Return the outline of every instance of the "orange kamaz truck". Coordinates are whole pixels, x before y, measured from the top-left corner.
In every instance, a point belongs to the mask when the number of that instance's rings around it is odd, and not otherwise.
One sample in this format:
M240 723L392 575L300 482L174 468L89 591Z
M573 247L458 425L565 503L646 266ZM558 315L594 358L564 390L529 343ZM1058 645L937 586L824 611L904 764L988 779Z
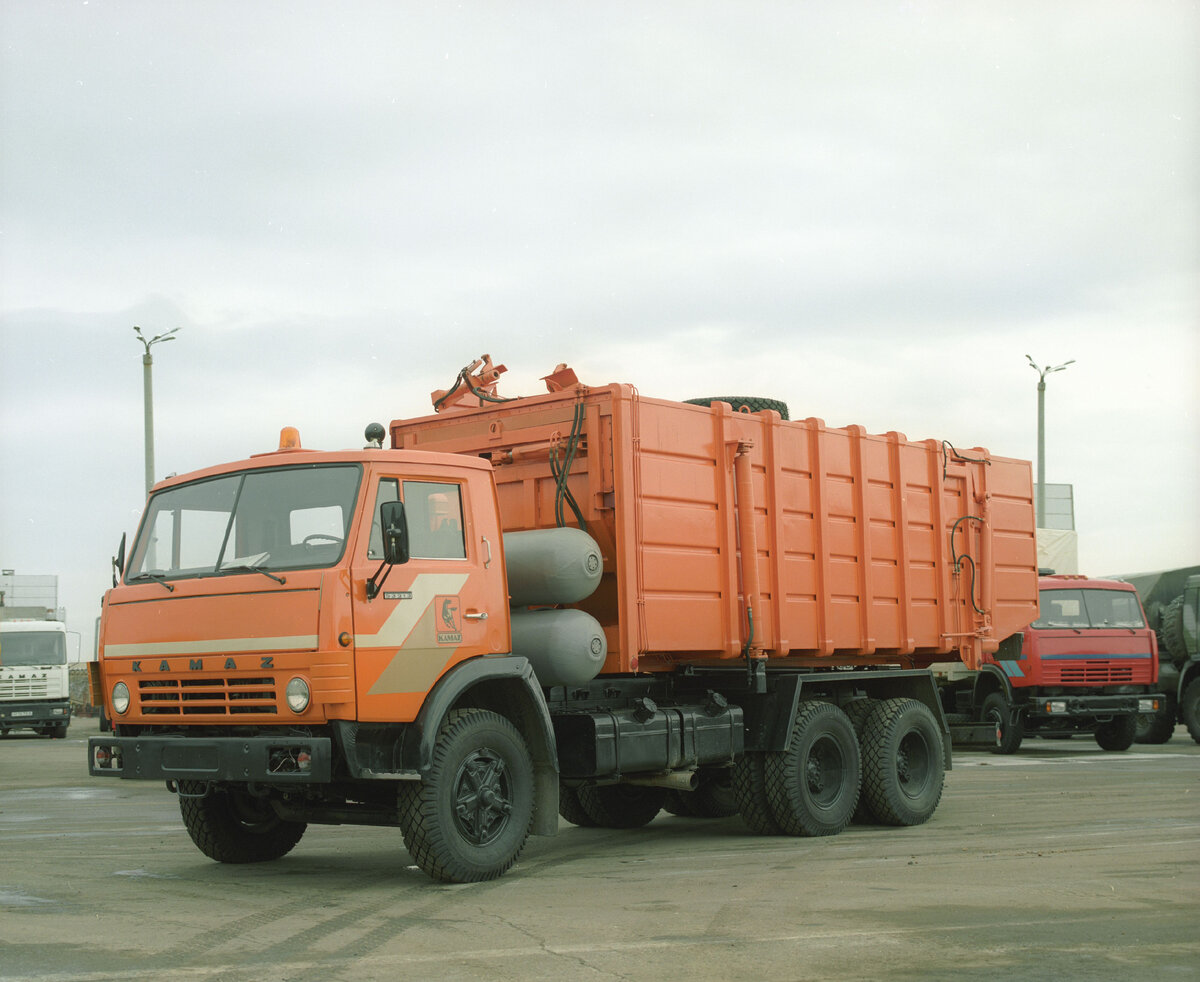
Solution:
M934 441L786 419L783 405L733 397L684 403L643 397L629 384L585 385L564 365L545 378L545 394L505 399L496 385L503 370L484 355L433 396L434 414L368 427L365 449L314 453L285 428L278 450L166 480L154 486L127 559L123 541L113 588L105 595L94 690L113 722L113 732L89 739L92 775L166 782L196 845L212 859L234 863L278 859L297 845L309 823L396 826L416 863L435 880L463 882L494 878L511 868L530 834L554 834L563 819L582 826L637 827L668 811L714 817L738 813L757 834L836 835L854 818L886 825L916 825L935 813L951 758L947 726L929 664L956 657L971 667L1037 617L1037 574L1030 464Z

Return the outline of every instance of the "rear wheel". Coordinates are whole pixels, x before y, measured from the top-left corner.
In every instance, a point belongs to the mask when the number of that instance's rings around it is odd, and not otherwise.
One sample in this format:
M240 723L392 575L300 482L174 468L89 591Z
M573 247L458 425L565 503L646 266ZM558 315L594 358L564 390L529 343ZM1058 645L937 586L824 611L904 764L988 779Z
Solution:
M776 821L784 833L802 836L836 835L851 821L858 800L862 775L859 745L852 726L845 713L831 703L816 701L802 704L797 714L788 746L785 750L767 755L765 766L767 797Z
M727 768L715 773L703 776L699 788L692 795L689 804L695 816L703 818L723 818L738 814L738 803L732 787L732 770Z
M693 809L692 799L695 792L686 791L668 790L664 800L663 809L673 815L681 817L696 817L696 813Z
M595 827L596 823L589 816L580 803L578 793L578 789L560 785L559 798L559 815L570 823L582 827Z
M403 782L398 795L399 818L406 847L419 867L432 878L445 882L476 882L497 878L512 866L529 836L534 801L532 761L521 735L509 720L492 711L470 709L450 711L439 732L430 771L422 782Z
M1136 715L1119 716L1099 725L1094 734L1096 742L1103 750L1113 752L1125 751L1133 744L1137 729L1137 719Z
M875 817L885 824L907 826L921 824L930 818L939 804L944 785L944 750L942 734L934 715L926 705L914 699L890 699L882 702L866 721L863 732L863 793Z
M666 790L662 788L619 784L600 786L585 786L578 789L578 795L581 806L595 825L600 827L630 829L644 826L654 819L662 808L666 797Z
M268 800L254 796L241 789L212 787L205 793L206 781L180 781L178 785L181 816L192 840L205 855L219 862L237 864L271 861L279 858L291 851L303 836L307 824L284 820L277 815Z
M862 738L863 730L866 720L879 704L879 699L869 698L856 699L842 706L853 727L859 741L860 755L862 750ZM855 824L869 824L876 820L865 795L860 792L858 803L852 819Z
M765 755L757 752L748 752L734 765L732 787L740 815L751 831L761 835L779 835L783 831L775 818L767 798L765 771Z
M990 749L995 754L1014 754L1020 747L1023 736L1022 727L1003 694L996 692L988 695L984 700L981 711L981 721L997 725L1000 731L1000 740L998 745Z

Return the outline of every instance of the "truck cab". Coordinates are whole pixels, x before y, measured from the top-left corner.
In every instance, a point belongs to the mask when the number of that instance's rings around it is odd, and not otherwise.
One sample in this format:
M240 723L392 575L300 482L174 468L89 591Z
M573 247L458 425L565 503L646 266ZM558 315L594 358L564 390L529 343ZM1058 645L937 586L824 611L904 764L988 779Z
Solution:
M66 735L71 713L65 625L61 621L21 618L0 620L0 736L6 736L12 729L29 728L44 736L60 739Z
M1125 750L1133 743L1138 712L1151 712L1162 696L1155 689L1158 676L1158 654L1154 632L1148 628L1136 591L1127 583L1075 575L1047 575L1039 577L1040 615L1020 635L1019 647L1010 642L990 661L1001 682L986 699L986 715L992 715L1001 726L1001 747L1008 753L1018 748L1023 734L1064 737L1091 732L1103 750Z

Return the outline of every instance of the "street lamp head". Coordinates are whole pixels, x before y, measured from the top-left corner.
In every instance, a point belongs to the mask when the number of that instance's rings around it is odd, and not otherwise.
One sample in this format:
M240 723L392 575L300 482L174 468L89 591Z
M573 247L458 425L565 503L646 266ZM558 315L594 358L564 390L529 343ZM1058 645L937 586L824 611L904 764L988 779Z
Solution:
M139 326L134 325L133 329L138 338L145 347L145 352L148 356L151 345L163 341L173 340L173 335L181 329L178 327L174 328L162 334L156 336L148 340L144 337Z

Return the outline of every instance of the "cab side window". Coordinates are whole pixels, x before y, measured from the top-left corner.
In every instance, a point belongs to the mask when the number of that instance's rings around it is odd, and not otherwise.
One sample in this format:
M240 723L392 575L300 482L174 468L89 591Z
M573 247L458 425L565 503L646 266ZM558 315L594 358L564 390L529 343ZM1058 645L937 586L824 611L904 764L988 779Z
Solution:
M373 509L371 530L368 548L368 559L383 560L383 542L379 519L379 507L386 502L401 500L401 482L409 535L409 549L411 558L444 559L466 559L461 487L457 484L421 481L400 481L394 478L382 478L379 482Z
M404 481L403 486L405 510L409 532L410 554L414 558L466 559L460 484L413 481Z

